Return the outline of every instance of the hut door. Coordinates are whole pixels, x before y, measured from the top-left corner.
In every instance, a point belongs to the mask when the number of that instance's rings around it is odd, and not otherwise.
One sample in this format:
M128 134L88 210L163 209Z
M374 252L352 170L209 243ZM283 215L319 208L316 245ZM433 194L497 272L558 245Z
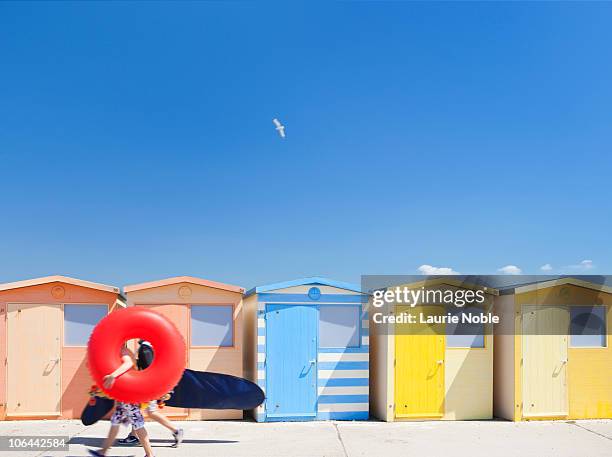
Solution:
M7 339L7 415L21 417L60 416L61 380L61 365L60 361L61 349L62 312L61 305L47 304L8 304L7 315L8 334Z
M444 395L444 362L445 346L444 325L438 324L431 325L430 324L396 324L395 349L395 418L439 418L443 417ZM396 311L398 316L402 311L415 315L419 320L419 315L422 311L424 316L432 316L441 314L444 310L441 306L418 306L413 308L397 306Z
M272 420L285 420L315 418L316 414L317 396L317 352L318 310L315 306L301 305L266 305L266 382L267 386L266 417Z
M522 305L522 357L523 374L522 381L523 403L523 417L563 417L568 415L567 370L569 315L567 307L559 306Z

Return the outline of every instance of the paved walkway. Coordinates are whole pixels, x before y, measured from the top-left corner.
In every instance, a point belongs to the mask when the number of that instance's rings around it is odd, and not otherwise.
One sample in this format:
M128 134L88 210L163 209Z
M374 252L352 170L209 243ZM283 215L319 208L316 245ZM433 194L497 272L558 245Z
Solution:
M224 457L356 457L360 456L391 457L398 456L439 457L489 457L493 456L542 457L612 457L612 420L597 421L512 423L499 421L382 423L378 422L327 422L259 424L247 421L181 422L185 430L185 441L179 449L170 448L172 441L170 434L158 424L147 424L157 457L183 457L187 456ZM70 452L0 452L0 457L69 456L88 456L86 447L98 447L108 430L109 423L105 421L87 428L77 421L17 421L0 423L0 435L69 435L71 439ZM112 449L108 456L129 456L142 457L144 453L141 447L117 447Z

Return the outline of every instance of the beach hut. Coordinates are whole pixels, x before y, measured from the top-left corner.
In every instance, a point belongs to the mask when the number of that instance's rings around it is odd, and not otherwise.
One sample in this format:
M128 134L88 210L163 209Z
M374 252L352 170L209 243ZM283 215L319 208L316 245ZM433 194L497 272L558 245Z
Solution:
M313 277L256 287L248 291L245 300L245 344L249 350L245 352L245 370L250 379L258 383L266 393L266 402L254 411L256 421L363 420L368 418L369 344L366 295L362 294L358 286L319 277Z
M612 326L612 288L577 278L565 277L502 289L495 303L496 314L500 315L500 323L495 326L494 403L495 416L515 421L545 419L583 419L612 418L612 353L610 334Z
M243 288L214 281L187 276L181 276L124 287L128 306L140 306L149 308L159 312L169 318L177 327L186 340L188 367L198 371L211 371L243 377L243 315L242 308ZM209 410L173 408L166 407L164 413L176 419L241 419L244 411L232 410Z
M491 419L493 412L493 348L492 323L429 324L417 322L381 322L382 315L399 316L403 314L431 316L456 315L478 315L490 309L497 290L480 285L442 278L410 283L397 286L400 290L431 291L433 300L415 302L413 306L393 301L385 308L370 307L371 349L370 353L371 371L370 394L372 415L384 421L421 420L452 420ZM454 297L479 294L483 297L482 302L460 308L452 303L446 303L439 299L440 293L448 292Z
M119 288L62 276L50 276L0 285L0 359L3 363L0 368L0 419L78 419L88 398L87 393L92 383L86 364L86 348L90 334L97 322L115 308L125 306L120 295Z

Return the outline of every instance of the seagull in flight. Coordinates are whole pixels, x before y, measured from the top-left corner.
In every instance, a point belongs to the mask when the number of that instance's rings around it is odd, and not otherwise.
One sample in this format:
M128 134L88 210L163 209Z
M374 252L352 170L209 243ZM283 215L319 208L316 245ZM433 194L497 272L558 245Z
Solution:
M277 132L278 131L281 138L285 138L285 134L284 130L285 128L276 117L275 119L274 117L273 122L276 127Z

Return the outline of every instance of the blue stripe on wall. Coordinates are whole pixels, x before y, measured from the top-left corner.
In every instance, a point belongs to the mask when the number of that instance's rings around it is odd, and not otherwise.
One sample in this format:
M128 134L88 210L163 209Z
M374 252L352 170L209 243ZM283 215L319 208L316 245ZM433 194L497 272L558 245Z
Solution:
M369 362L318 362L318 369L323 370L340 370L338 371L347 370L367 370L369 367ZM257 362L257 370L265 370L265 362Z
M367 370L369 367L369 362L318 362L318 368L324 370Z
M257 352L260 353L264 353L266 352L265 347L265 345L258 345L257 348Z
M368 403L368 395L320 395L318 398L318 402L323 404L334 403Z
M319 352L322 353L368 353L369 351L369 345L365 345L360 347L338 348L319 348Z
M319 387L330 387L353 386L369 386L368 378L330 378L326 379L319 379L318 382Z
M258 327L258 336L265 336L265 328L263 327Z
M316 304L321 302L324 303L336 303L357 304L367 302L367 297L362 295L332 294L321 294L319 300L313 300L306 294L265 293L264 293L258 295L259 302L291 303L303 303Z
M364 411L362 412L320 412L316 415L318 420L367 420L369 417L369 411Z

